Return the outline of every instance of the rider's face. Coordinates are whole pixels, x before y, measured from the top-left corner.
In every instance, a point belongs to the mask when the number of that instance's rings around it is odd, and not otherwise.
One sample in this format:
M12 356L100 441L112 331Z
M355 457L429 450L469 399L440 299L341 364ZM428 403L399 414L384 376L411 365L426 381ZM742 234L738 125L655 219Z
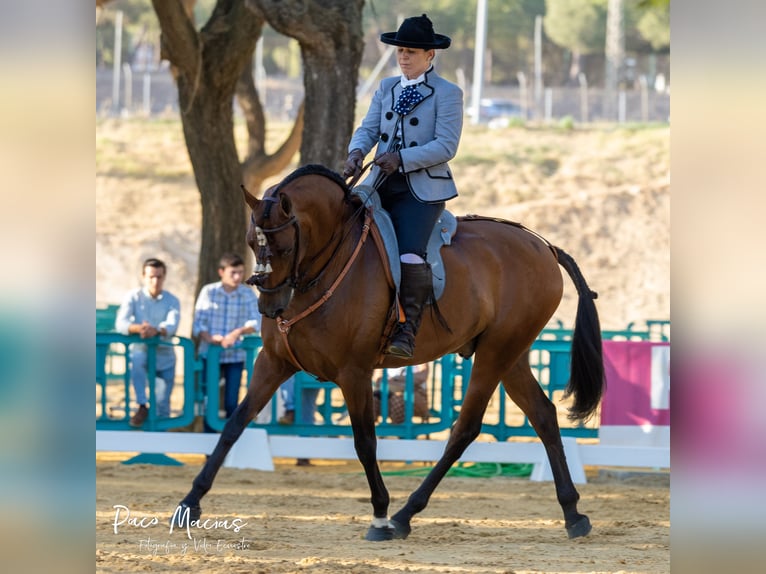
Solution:
M415 79L427 70L435 53L433 49L429 50L401 47L397 47L397 61L402 72L408 79Z

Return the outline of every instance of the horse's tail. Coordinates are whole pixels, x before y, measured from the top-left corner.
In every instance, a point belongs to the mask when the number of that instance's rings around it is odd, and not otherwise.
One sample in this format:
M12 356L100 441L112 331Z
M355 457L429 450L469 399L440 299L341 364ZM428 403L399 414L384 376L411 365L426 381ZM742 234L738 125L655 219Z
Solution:
M593 300L597 298L597 293L590 290L577 264L571 256L556 246L552 246L556 253L560 265L566 270L576 287L578 294L578 303L572 340L570 378L565 393L565 397L572 395L575 401L569 410L569 419L574 420L586 420L593 415L601 399L605 384L600 323L597 310Z

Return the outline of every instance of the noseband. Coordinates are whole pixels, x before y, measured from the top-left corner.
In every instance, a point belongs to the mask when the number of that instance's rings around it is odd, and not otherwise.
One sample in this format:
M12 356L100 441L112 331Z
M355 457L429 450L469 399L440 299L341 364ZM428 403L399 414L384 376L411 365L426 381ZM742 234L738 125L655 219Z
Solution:
M284 223L272 228L263 228L255 224L255 216L251 212L251 224L254 226L258 248L256 255L256 265L253 275L244 282L249 285L254 286L262 293L274 293L286 287L296 288L298 281L298 251L300 243L300 227L294 214ZM290 275L276 287L265 287L264 283L272 273L271 260L271 253L267 236L281 232L291 226L295 228L292 270ZM276 195L279 189L275 189L271 196L265 198L262 200L268 202L264 211L264 221L269 218L272 205L277 201Z

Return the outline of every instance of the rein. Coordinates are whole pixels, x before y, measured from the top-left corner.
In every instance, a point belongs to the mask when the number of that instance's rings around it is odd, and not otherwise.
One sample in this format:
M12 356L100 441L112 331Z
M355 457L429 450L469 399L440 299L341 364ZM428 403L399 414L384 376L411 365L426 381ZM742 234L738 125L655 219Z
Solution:
M354 224L365 205L363 205L354 212L347 222L346 227L331 254L314 278L308 281L303 286L299 283L304 280L309 269L330 246L335 235L321 248L319 252L312 257L307 263L305 272L295 277L293 287L302 293L306 293L316 285L336 256L346 239L354 228Z
M332 284L325 292L319 300L291 319L287 320L280 316L276 320L278 329L282 336L283 341L294 364L301 370L306 370L297 358L289 343L288 334L291 328L294 324L310 315L330 299L339 285L347 275L351 267L357 258L369 234L372 216L369 209L365 211L365 219L362 228L362 233L352 254L339 275Z
M359 173L352 179L350 183L346 183L349 189L353 188L361 178L364 173L374 164L374 159L373 159L363 166Z

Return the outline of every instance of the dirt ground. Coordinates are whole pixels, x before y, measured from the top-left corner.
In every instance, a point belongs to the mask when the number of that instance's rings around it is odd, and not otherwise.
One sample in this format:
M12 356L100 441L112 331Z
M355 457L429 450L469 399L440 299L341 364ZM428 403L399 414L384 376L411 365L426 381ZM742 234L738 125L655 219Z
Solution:
M375 544L362 540L370 521L369 491L359 464L318 461L311 467L294 467L294 460L278 461L276 472L222 469L203 503L203 517L219 521L218 527L194 533L169 532L168 521L176 504L187 492L202 464L201 457L186 457L181 467L122 465L117 455L97 454L96 572L302 573L327 574L342 572L377 574L396 572L481 574L508 573L669 573L669 476L665 474L618 479L590 470L589 483L580 487L580 511L590 515L594 530L586 539L568 540L553 485L514 478L445 478L426 510L414 518L409 539ZM622 329L631 321L669 318L670 238L669 128L604 130L513 129L492 131L467 126L453 167L462 194L449 205L454 214L479 213L520 221L574 255L598 298L602 329ZM200 205L178 119L155 122L102 120L96 131L96 304L118 303L129 289L139 285L140 261L155 255L169 263L167 288L181 299L182 315L179 336L190 335L201 227ZM385 479L392 497L391 513L397 511L422 479L409 476L390 476ZM570 284L556 316L571 327L576 299ZM130 520L113 530L117 509L119 522L130 510ZM242 529L225 528L237 519ZM382 470L401 468L386 462Z
M202 463L202 456L182 455L183 466L122 465L125 456L106 453L97 456L96 572L169 572L281 574L295 573L332 574L339 572L378 574L394 572L503 574L546 573L670 573L669 475L665 473L608 474L588 468L588 484L577 486L581 496L579 507L593 522L593 530L587 538L568 540L552 483L531 482L524 478L481 478L447 477L441 483L425 511L414 518L409 539L374 543L362 539L370 521L369 491L358 462L316 461L309 467L296 467L293 460L277 459L275 472L223 468L202 504L204 519L210 519L208 530L170 531L168 522L175 505L186 494ZM403 463L382 463L382 470L401 473L384 477L392 499L391 514L398 510L422 479L401 474Z

